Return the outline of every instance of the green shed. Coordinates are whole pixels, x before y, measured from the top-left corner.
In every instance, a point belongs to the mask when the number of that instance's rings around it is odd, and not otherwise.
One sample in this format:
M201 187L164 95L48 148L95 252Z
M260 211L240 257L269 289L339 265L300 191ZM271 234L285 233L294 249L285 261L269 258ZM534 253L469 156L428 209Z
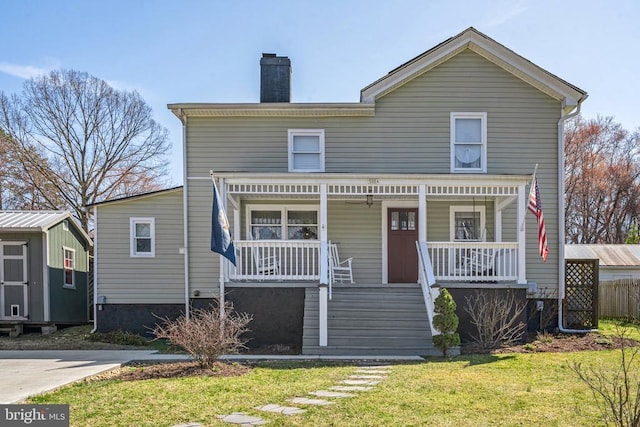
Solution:
M92 241L68 211L0 211L0 326L12 333L19 333L23 326L53 326L57 324L79 324L89 321L89 257Z

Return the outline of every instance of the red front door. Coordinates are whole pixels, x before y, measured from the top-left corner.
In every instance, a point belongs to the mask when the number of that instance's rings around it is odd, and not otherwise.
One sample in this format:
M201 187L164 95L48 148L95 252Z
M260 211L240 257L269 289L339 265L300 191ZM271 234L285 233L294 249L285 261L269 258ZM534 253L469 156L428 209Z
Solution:
M388 283L416 283L418 279L418 258L416 246L416 242L418 239L418 208L389 208L388 213Z

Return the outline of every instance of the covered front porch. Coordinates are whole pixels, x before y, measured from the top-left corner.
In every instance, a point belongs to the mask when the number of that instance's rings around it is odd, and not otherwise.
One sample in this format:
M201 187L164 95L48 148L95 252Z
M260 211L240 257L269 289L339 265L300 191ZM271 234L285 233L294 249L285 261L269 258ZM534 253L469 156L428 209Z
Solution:
M415 241L426 242L430 267L436 282L505 282L526 284L525 230L524 225L526 187L530 176L450 175L386 175L374 177L351 174L227 174L218 177L220 190L228 204L237 261L236 266L224 263L221 281L238 283L249 282L311 282L328 286L339 285L414 283L418 281L419 264ZM352 281L332 275L332 268L347 259L352 259L353 268ZM409 273L399 275L391 271L399 264L408 264ZM332 260L333 248L337 251Z
M415 332L404 334L394 326L395 332L404 336L407 352L414 344L423 351L435 332L430 323L433 316L433 301L438 292L434 284L486 287L526 286L525 215L526 188L531 176L451 175L383 175L374 177L352 174L227 174L218 177L218 187L227 205L236 254L236 266L221 259L220 288L272 288L305 287L305 347L313 352L340 351L341 342L356 342L344 335L358 324L357 333L370 337L360 343L363 350L367 341L376 349L378 334L369 328L376 322L390 325L394 320L380 317L385 312L406 313L411 312L422 317L422 321L402 319L402 327ZM359 319L338 316L346 306L355 307L355 299L363 318ZM371 302L367 295L380 295L382 307ZM429 331L423 336L419 331L426 327Z

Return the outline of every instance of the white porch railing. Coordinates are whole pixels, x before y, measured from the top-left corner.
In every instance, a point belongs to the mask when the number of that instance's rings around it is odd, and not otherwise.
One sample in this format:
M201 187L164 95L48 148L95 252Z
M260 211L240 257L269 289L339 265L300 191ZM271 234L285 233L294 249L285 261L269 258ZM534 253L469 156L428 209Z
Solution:
M284 281L282 280L293 281L299 280L304 281L319 280L320 241L312 240L257 240L255 241L234 241L236 252L236 267L230 264L229 273L229 279L233 280Z
M423 294L429 323L432 335L436 335L440 332L433 326L433 318L435 314L434 303L439 294L439 288L432 288L436 281L428 251L426 242L422 241L416 241L416 247L418 252L419 262L419 281Z
M489 281L518 281L518 244L509 242L427 242L428 250L436 280L441 281Z

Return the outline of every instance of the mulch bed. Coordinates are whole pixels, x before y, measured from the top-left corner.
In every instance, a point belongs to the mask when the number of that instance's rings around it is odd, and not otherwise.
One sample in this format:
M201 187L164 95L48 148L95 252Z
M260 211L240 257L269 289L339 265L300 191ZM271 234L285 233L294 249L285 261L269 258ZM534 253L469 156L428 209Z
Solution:
M502 347L497 349L481 349L472 344L463 346L462 350L463 354L486 353L500 354L509 353L528 353L549 352L553 353L566 352L589 351L620 349L623 343L623 339L611 336L604 336L598 333L588 333L586 334L555 334L533 335L528 338L525 342L520 344ZM637 341L625 338L624 343L625 347L634 347L640 345Z
M250 372L252 367L236 363L216 362L212 368L203 367L198 363L194 361L166 362L150 362L133 362L123 367L92 378L98 380L111 379L127 381L132 381L154 379L181 378L188 377L229 377L240 376Z

